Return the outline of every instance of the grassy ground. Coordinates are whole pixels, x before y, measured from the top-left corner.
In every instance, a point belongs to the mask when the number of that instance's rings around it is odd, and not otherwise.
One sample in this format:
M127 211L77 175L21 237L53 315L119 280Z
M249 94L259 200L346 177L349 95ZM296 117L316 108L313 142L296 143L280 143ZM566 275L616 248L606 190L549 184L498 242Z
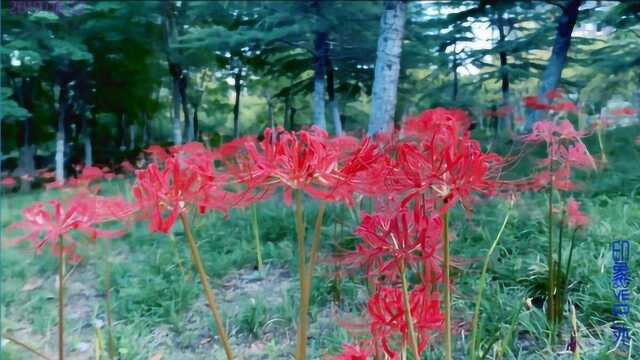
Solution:
M111 265L111 281L116 347L121 359L223 359L223 352L212 332L213 326L180 228L176 226L175 237L158 234L149 234L144 223L137 223L126 237L113 241L106 257L103 243L83 247L84 262L70 268L67 280L67 352L70 359L95 359L96 343L106 340L104 294L107 259ZM289 359L294 347L298 288L292 211L277 198L258 206L265 269L257 272L249 212L234 211L225 219L221 214L210 214L196 222L195 232L211 282L221 305L233 346L243 359ZM623 356L614 349L611 327L614 298L610 282L612 264L609 244L615 239L626 239L632 242L630 267L632 272L631 314L627 322L632 338L631 354L640 354L640 295L637 290L640 279L640 186L639 146L632 144L640 129L634 127L610 132L605 139L610 163L606 170L582 177L583 190L573 195L584 202L584 209L592 218L590 229L579 236L570 288L569 302L575 305L583 359L640 358L636 355ZM545 316L540 308L545 284L546 260L545 200L542 194L525 194L516 203L512 217L490 262L488 283L481 309L481 343L488 359L571 359L571 354L565 350L570 334L569 313L565 311L565 322L555 346L549 344ZM2 248L2 331L31 344L50 356L56 353L56 259L48 254L39 257L26 247ZM474 301L482 262L508 208L503 199L481 200L470 218L457 209L452 216L452 229L456 236L452 250L458 265L453 274L457 358L462 360L469 340ZM312 300L312 322L309 341L309 358L318 359L337 352L350 337L341 324L358 325L367 297L367 289L359 274L337 274L330 261L324 261L317 269ZM330 207L325 218L322 260L329 260L335 249L353 246L351 231L354 223L351 213L343 208ZM27 194L3 195L1 224L3 229L17 219L20 210L34 201L59 196L54 192L35 191ZM3 339L2 359L32 359L24 350ZM435 335L432 349L423 359L441 359L439 336ZM118 192L125 185L123 181L102 184L108 194ZM307 202L307 223L311 224L315 214L314 205ZM589 149L598 149L593 139L588 139Z

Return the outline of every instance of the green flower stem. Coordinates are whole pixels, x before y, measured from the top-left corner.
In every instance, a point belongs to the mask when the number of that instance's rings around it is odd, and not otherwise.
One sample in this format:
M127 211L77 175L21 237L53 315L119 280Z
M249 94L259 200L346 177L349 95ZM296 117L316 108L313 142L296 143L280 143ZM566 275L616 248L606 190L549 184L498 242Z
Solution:
M61 235L59 238L59 245L60 253L58 271L58 303L58 342L59 360L64 360L64 287L65 265L65 259L63 239Z
M232 360L233 356L229 342L224 329L224 325L213 293L210 288L208 281L200 255L190 227L187 215L181 212L180 216L191 252L194 263L199 274L201 283L212 315L227 358L227 359Z
M258 271L262 270L263 266L259 231L259 226L257 216L257 208L254 203L251 207L251 221L252 229L255 241L257 260Z
M402 283L403 305L404 303L405 321L407 322L407 326L409 335L409 340L412 352L416 360L420 359L417 342L417 337L415 332L410 310L411 310L409 293L404 261L400 266L400 272Z
M444 340L445 346L445 360L451 360L452 358L451 322L451 303L450 284L449 271L450 266L449 245L448 214L446 211L443 216L443 244L444 242L443 250L444 254L443 257L444 267L443 271L444 293L445 308L444 306L445 326Z
M312 279L314 267L317 261L317 257L321 236L321 228L323 220L326 203L321 202L317 216L314 231L314 235L312 243L308 262L304 268L304 273L300 275L304 277L304 290L301 297L300 314L300 324L298 344L298 358L303 360L306 356L306 340L309 323L308 313L312 286Z
M479 319L480 307L486 282L486 274L490 258L495 250L505 228L510 216L511 209L509 209L506 214L501 227L485 258L479 282L479 287L476 299L472 326L471 349L471 359L476 360L477 340L477 335L479 324Z

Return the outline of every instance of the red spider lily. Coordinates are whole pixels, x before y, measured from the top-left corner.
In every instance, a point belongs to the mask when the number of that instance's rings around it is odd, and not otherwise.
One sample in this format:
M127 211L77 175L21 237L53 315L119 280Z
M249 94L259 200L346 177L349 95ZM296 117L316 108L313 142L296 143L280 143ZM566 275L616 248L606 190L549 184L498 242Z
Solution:
M579 209L580 205L575 199L571 198L567 201L566 208L568 219L568 223L569 227L576 229L578 228L582 228L587 226L589 222L589 218Z
M55 171L47 171L47 169L38 169L37 172L38 176L44 179L51 179L55 178Z
M375 341L380 341L384 352L389 356L395 357L396 353L392 348L392 343L395 335L405 345L409 340L408 328L405 313L402 290L398 288L381 287L373 294L368 303L367 309L370 317L370 329ZM428 344L430 332L440 329L444 320L440 310L439 294L430 294L426 287L420 286L411 291L409 295L409 307L418 342L418 351L422 353Z
M425 264L431 264L436 256L436 252L439 247L442 223L438 215L425 216L421 208L411 214L405 209L400 209L394 217L381 214L363 215L360 226L355 230L355 234L361 238L363 242L357 246L354 252L344 257L343 261L353 266L364 266L368 276L386 276L390 278L396 277L404 263L410 266L418 263L422 260Z
M635 143L636 145L640 145L640 136L638 136L637 138L636 136Z
M611 111L611 114L615 116L626 117L630 117L635 115L638 111L635 109L628 107L625 107L621 108L615 109Z
M12 177L4 177L0 183L1 183L2 187L8 188L12 188L16 186L17 184L16 180Z
M296 189L308 192L312 197L315 193L313 187L321 187L330 184L330 175L337 167L339 152L328 140L328 134L323 130L313 126L309 131L291 132L281 131L275 137L272 128L267 128L264 133L264 139L257 144L250 142L244 143L248 158L239 160L241 172L235 174L238 183L246 185L250 189L257 187L284 187L285 201L289 206L291 200L291 190Z
M394 166L397 170L392 179L395 190L403 189L406 193L403 204L423 194L430 194L443 199L444 205L440 211L445 212L459 200L468 209L472 193L491 193L496 185L495 181L502 161L500 157L495 154L487 154L482 152L478 142L464 137L450 139L444 144L433 141L425 140L420 148L412 144L403 144L398 147L397 160Z
M130 174L135 173L136 169L128 160L125 160L120 163L120 167L125 173L129 173Z
M534 124L531 133L521 138L526 142L541 142L554 143L560 140L579 141L585 134L584 132L578 131L574 128L570 121L565 120L556 124L550 121L539 121Z
M128 205L125 201L118 198L107 198L81 195L71 199L66 205L56 200L49 201L48 205L44 203L37 203L23 211L22 220L10 226L9 230L20 230L26 233L23 236L10 240L10 244L16 244L26 240L30 241L35 248L37 253L41 253L45 246L49 245L54 256L59 256L63 253L69 255L69 262L76 263L82 259L75 251L77 243L69 233L76 231L84 234L93 240L97 238L114 238L122 235L122 231L112 231L102 230L96 227L100 223L121 219L132 214L134 210L132 206ZM64 248L60 249L59 238L63 238Z
M144 170L136 171L137 180L132 190L135 197L145 217L150 219L150 231L167 233L175 222L180 214L188 210L188 206L193 206L203 213L208 209L212 209L225 212L232 207L242 205L240 196L222 191L219 186L220 179L214 174L213 169L191 158L191 162L172 157L164 160L164 169L160 169L157 164L151 164Z
M460 136L468 130L471 124L470 120L464 111L459 109L453 109L437 108L425 111L416 117L408 119L403 126L402 132L407 135L415 136L419 138L426 138L435 139L435 141L441 141L440 137L444 137L445 142L450 136Z
M545 97L550 100L554 100L562 98L566 95L565 94L563 90L559 88L558 88L548 91L545 95Z
M365 360L369 359L373 355L373 351L369 348L363 347L357 345L343 344L343 352L340 354L332 358L332 360Z
M158 145L152 145L145 149L145 152L151 155L153 161L156 162L162 162L169 158L170 156L166 150L160 146Z
M548 110L551 108L548 104L540 102L537 96L527 96L523 98L523 105L528 108L535 110Z
M569 112L578 113L579 111L578 107L572 102L568 101L566 102L559 103L553 104L551 105L551 109L557 112Z

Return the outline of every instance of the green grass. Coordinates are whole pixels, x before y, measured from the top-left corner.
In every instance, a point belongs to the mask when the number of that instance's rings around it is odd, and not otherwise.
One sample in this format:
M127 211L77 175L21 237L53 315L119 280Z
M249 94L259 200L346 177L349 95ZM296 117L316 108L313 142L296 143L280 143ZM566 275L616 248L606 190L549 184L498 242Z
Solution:
M266 270L257 272L249 212L233 211L226 217L221 214L210 214L195 222L195 234L212 286L219 298L233 347L250 359L286 359L293 350L298 301L295 236L292 209L283 207L280 196L257 206ZM180 227L175 228L175 243L165 234L149 234L145 223L135 223L128 235L111 243L114 330L121 359L147 359L159 353L170 359L211 359L223 359L222 351L216 339L210 339L213 327ZM574 193L592 219L589 229L581 234L575 251L569 298L576 308L583 359L614 359L611 325L611 310L614 300L610 282L612 264L609 246L613 239L626 239L632 242L632 309L626 326L632 331L633 353L640 351L640 297L637 288L640 265L640 175L638 146L632 143L640 131L635 127L610 131L605 138L610 164L606 171L580 176L584 191ZM484 299L481 305L480 345L489 359L571 359L570 354L561 354L570 332L567 312L561 333L562 339L552 348L548 340L546 319L539 305L545 290L546 250L545 200L543 194L524 194L514 206L514 213L489 264ZM314 282L311 304L310 358L317 359L340 350L341 344L350 338L342 323L355 325L366 306L367 290L360 274L347 274L336 280L335 266L326 261L337 248L351 248L357 240L350 233L355 223L348 209L330 206L327 211L323 235L323 247ZM2 250L2 330L31 343L50 355L55 353L56 295L54 283L56 260L47 253L38 257L26 246ZM508 208L502 199L478 201L471 218L457 208L451 216L452 229L456 236L451 249L461 267L454 270L454 323L465 335L455 337L458 358L465 358L474 301L483 260ZM84 262L73 268L68 281L69 292L67 318L69 355L78 355L87 343L92 353L95 342L95 327L105 321L103 281L105 260L100 248L88 243L83 248ZM57 196L56 192L33 191L27 194L7 194L3 196L1 224L3 228L17 220L20 210L32 202ZM8 342L3 348L3 359L30 359L20 348ZM441 359L440 336L435 334L430 350L423 359ZM116 181L102 185L106 193L117 193L125 183ZM306 215L308 226L313 223L317 206L308 200ZM24 285L42 280L42 285L24 291ZM586 140L588 148L597 149L591 138Z

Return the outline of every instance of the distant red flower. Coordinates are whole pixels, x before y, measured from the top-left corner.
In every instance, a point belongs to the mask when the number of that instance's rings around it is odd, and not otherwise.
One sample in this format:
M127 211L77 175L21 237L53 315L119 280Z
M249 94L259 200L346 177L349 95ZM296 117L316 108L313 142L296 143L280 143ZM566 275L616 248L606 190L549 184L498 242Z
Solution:
M588 225L590 219L583 213L579 209L580 205L575 199L571 198L567 201L566 208L568 219L568 223L569 227L576 229L577 228L582 228Z
M640 136L638 136L637 138L636 136L635 143L636 145L640 145Z
M554 100L562 98L566 95L565 94L563 90L559 88L558 88L548 91L545 95L545 97L550 100Z
M343 344L343 352L340 354L332 358L332 360L368 360L373 355L373 351L368 348L364 348L357 345Z
M415 117L409 119L403 124L402 131L406 135L432 139L439 141L445 140L451 136L461 136L470 128L471 121L465 112L459 109L454 109L437 108L427 110Z
M555 111L558 112L569 112L578 113L579 111L577 107L573 102L567 101L568 102L564 102L553 104L552 104L550 108Z
M408 345L408 326L405 315L402 290L398 288L381 287L377 289L370 299L367 308L370 319L370 330L375 340L380 341L384 352L389 356L396 356L393 345L394 339ZM430 332L440 329L443 319L440 309L440 303L438 294L430 294L425 286L421 286L412 290L409 295L410 311L418 342L418 351L422 353L428 344Z
M93 240L97 238L112 238L120 236L123 232L102 230L95 226L108 221L118 220L132 213L123 214L125 203L115 199L108 199L100 197L88 197L82 195L71 199L66 205L54 199L48 203L36 203L22 212L22 220L10 226L9 231L20 230L26 234L10 241L11 244L16 244L26 240L30 241L35 248L37 253L41 253L44 247L48 244L54 256L59 256L63 253L69 255L69 262L74 263L80 262L80 257L75 251L77 244L76 240L70 235L73 230L84 234ZM59 239L63 238L64 248L60 250Z
M540 102L537 96L527 96L523 98L523 105L528 108L536 110L548 110L551 108L548 104Z
M17 184L16 180L14 178L10 177L4 177L1 181L2 188L3 187L8 188L12 188L16 186Z
M145 149L145 152L151 155L153 161L156 162L162 162L170 157L169 153L163 148L161 146L157 145L152 145Z
M126 173L134 173L136 169L128 160L125 160L120 163L120 165L121 169Z
M624 107L622 108L615 109L611 111L611 114L615 116L625 117L629 117L633 116L639 112L635 109L628 107Z

